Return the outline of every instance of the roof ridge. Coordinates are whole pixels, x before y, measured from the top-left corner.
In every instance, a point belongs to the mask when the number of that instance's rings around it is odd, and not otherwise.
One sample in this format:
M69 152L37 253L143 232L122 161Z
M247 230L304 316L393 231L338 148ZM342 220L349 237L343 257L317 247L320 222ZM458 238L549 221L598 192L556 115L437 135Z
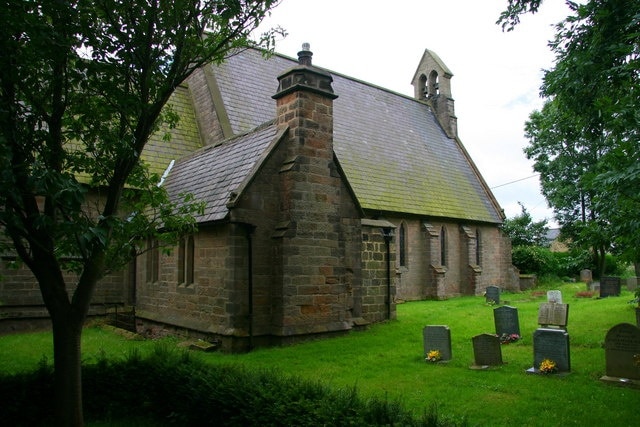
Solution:
M414 96L401 93L374 83L363 80L331 69L313 64L314 67L331 74L346 79L377 89L384 91L388 93L396 95L406 99L411 100L423 104L429 104L424 101L416 99ZM298 63L297 59L282 53L278 52L273 52L273 55L280 57L284 59L292 61L294 65ZM245 50L253 50L260 51L259 49L253 48L248 48Z

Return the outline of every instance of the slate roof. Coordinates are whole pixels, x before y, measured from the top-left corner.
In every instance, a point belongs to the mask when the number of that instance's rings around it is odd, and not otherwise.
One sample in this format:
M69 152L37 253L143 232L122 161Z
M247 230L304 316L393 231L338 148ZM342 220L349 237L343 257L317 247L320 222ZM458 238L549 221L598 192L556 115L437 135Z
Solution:
M197 124L195 113L188 87L183 85L178 87L172 95L168 103L175 113L180 116L180 120L175 128L169 130L168 126L164 126L157 132L152 135L149 141L146 145L141 157L149 167L150 172L155 173L161 176L169 166L172 160L176 160L192 153L196 150L202 147ZM169 139L165 141L165 135L170 135Z
M459 140L448 138L427 104L382 88L330 71L334 79L333 88L338 97L334 102L334 151L363 209L373 211L390 212L501 224L502 218L497 204ZM248 132L275 117L275 101L271 98L277 91L277 76L298 64L296 60L277 54L266 61L258 50L248 50L231 57L213 70L231 127L236 134Z
M271 151L273 146L280 140L275 124L271 122L256 131L225 141L221 144L207 147L177 161L163 184L168 192L174 199L181 193L191 193L197 200L205 203L204 215L194 217L200 223L225 219L228 212L226 205L230 200L231 195L249 182L262 162Z

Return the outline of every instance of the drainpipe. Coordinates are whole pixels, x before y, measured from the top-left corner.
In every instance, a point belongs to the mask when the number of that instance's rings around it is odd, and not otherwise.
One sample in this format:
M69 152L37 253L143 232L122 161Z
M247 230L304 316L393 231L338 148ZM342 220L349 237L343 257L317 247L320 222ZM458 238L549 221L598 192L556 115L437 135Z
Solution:
M386 261L387 291L386 306L387 304L387 320L391 320L391 271L390 248L390 243L392 239L393 235L393 229L390 227L383 227L382 230L383 237L385 241L386 255Z
M248 268L247 272L248 276L248 320L249 324L248 328L249 338L249 352L253 349L253 300L253 261L252 248L253 244L252 237L256 227L253 224L241 224L245 227L247 242L247 252Z

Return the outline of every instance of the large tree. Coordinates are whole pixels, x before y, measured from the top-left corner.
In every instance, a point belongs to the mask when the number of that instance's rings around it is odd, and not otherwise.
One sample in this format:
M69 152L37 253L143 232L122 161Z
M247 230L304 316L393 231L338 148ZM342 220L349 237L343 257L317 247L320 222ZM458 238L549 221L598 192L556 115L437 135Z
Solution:
M181 212L169 203L156 177L150 174L139 159L148 140L163 124L174 125L177 118L166 104L177 86L202 64L219 62L235 50L252 45L272 48L273 31L253 39L251 33L275 4L275 0L47 0L6 0L0 18L0 201L0 225L5 236L0 242L15 252L35 275L53 324L56 422L63 426L83 425L81 390L80 344L83 325L98 281L140 251L138 241L148 235L168 238L192 226L188 208ZM73 284L66 278L73 272Z
M545 72L541 94L547 100L541 111L532 113L526 130L532 144L526 149L527 155L535 160L535 167L541 174L543 190L555 212L565 234L594 249L601 259L604 250L612 248L637 264L640 259L640 251L635 243L640 237L640 226L637 213L640 205L636 190L640 184L638 164L640 157L639 131L640 127L640 114L637 107L640 100L640 3L623 0L590 0L579 3L567 1L569 16L556 26L556 38L549 44L556 56L553 68ZM541 5L541 0L509 0L507 8L498 21L507 30L514 29L522 13L536 12Z
M590 138L581 134L582 125L578 123L577 117L560 108L556 99L545 102L541 111L533 112L525 126L525 135L529 140L529 144L524 151L527 157L534 160L534 170L540 173L540 177L542 192L553 210L555 218L562 228L563 234L571 246L591 250L599 272L604 270L605 255L611 246L611 240L608 236L608 222L596 204L598 190L594 188L593 180L599 170L599 161L607 150L606 142L601 138Z

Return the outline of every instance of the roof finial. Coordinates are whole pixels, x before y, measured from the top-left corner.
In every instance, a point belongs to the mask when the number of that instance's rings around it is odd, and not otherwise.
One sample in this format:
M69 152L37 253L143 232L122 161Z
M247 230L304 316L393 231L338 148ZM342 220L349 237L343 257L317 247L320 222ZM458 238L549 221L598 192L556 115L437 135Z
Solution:
M298 53L298 57L299 65L311 66L312 64L312 59L311 59L313 54L310 50L310 44L308 43L303 43L302 46L302 50Z

